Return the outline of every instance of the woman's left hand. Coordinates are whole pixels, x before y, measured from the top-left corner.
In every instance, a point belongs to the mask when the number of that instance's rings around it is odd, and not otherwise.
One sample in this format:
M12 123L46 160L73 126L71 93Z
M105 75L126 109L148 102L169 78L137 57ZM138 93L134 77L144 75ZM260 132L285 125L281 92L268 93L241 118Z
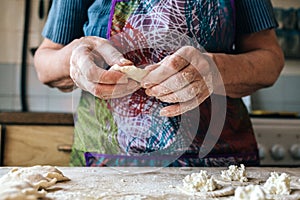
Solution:
M160 62L156 64L148 66L147 68L150 72L142 81L142 85L146 90L147 95L156 97L158 99L164 102L172 103L172 105L162 108L159 115L171 117L179 115L184 113L197 107L212 94L213 86L212 80L215 73L211 72L217 70L213 61L207 54L202 53L197 49L191 46L186 46L181 48L173 54L165 58Z

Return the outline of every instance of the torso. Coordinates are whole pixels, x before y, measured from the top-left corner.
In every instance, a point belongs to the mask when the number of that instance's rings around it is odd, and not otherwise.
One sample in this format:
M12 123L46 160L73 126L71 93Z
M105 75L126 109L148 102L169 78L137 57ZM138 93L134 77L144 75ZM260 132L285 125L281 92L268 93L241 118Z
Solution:
M137 59L137 53L126 55L134 61L136 65L143 65L149 62L158 61L181 45L192 45L198 48L204 47L205 51L231 53L233 49L235 32L235 12L233 0L207 1L170 0L160 1L155 0L141 1L115 1L111 3L117 7L111 12L107 9L110 5L110 1L104 0L96 0L89 10L89 15L92 19L85 27L85 34L111 38L112 42L120 33L126 32L133 36L135 42L140 40L139 45L144 44L143 38L148 42L144 51ZM85 152L96 152L102 155L109 154L117 154L121 151L110 150L121 146L122 153L145 152L159 151L165 147L172 147L172 137L175 138L178 131L183 131L175 127L180 123L180 117L166 118L158 118L159 107L166 105L146 96L141 90L128 97L113 100L108 103L112 116L102 101L85 94L86 98L81 100L81 108L95 113L89 116L91 121L106 124L94 125L97 131L85 132L87 126L83 117L78 118L82 121L77 124L77 134L74 147ZM214 121L211 117L212 104L210 98L199 106L200 116L197 121L187 118L187 126L198 126L196 133L187 133L190 129L185 129L184 134L196 136L188 151L178 160L171 164L175 166L221 166L243 162L251 164L257 164L257 150L256 143L247 111L241 100L227 98L227 109L225 123L220 137L213 138L219 134L214 133L214 129L210 129ZM98 137L100 130L116 139L106 148L101 147L102 140L96 140L99 144L92 146L88 141ZM201 145L205 139L215 140L216 143L210 153L203 158L199 158L200 153L205 147ZM165 37L172 36L168 43L168 49L161 51L161 40L156 40L157 36ZM136 43L130 43L134 46L127 45L125 49L120 49L126 53L133 49L136 53ZM176 46L174 42L174 35L176 43L179 35L187 36ZM106 115L94 111L101 107L105 110ZM129 138L127 132L137 131ZM149 142L153 137L160 143ZM169 12L161 12L167 5ZM223 98L214 94L213 99ZM133 129L128 129L128 124L132 125ZM147 142L143 141L148 133ZM160 47L153 51L153 46ZM112 19L127 19L118 21ZM124 16L125 11L130 14ZM112 117L116 123L112 123ZM107 129L108 120L110 124ZM208 134L212 136L205 138ZM171 139L167 140L166 135ZM149 49L149 40L151 44ZM173 6L176 2L177 6ZM152 16L160 16L159 18ZM218 109L217 105L214 109Z

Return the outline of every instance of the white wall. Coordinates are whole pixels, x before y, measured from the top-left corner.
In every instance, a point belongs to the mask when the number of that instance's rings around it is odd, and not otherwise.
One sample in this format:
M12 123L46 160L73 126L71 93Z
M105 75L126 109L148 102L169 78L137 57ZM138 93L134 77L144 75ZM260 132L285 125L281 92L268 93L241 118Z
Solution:
M0 111L21 111L20 94L20 84L21 62L24 18L25 4L25 0L1 0L0 15L0 85ZM30 48L36 47L41 43L42 39L41 32L45 22L46 17L42 20L38 18L38 8L39 0L32 0L29 33L29 42L27 60L28 60L27 77L28 82L27 83L28 103L29 111L69 112L72 112L78 101L80 94L80 89L72 93L63 93L55 89L47 87L39 82L33 65L33 58L30 52ZM45 1L45 13L48 9L48 1Z

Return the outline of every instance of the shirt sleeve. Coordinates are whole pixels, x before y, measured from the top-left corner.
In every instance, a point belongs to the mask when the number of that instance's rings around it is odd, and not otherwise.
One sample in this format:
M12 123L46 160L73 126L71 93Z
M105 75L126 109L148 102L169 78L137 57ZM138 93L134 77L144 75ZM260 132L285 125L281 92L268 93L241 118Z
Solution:
M56 43L62 44L64 45L69 43L73 40L81 37L84 35L83 30L84 23L87 21L87 14L89 6L93 3L94 0L54 0L50 9L50 11L45 25L42 34L46 38L47 38Z
M263 30L277 27L278 25L275 16L273 12L273 8L272 4L270 0L235 0L236 10L236 30L238 34L251 33L257 32Z

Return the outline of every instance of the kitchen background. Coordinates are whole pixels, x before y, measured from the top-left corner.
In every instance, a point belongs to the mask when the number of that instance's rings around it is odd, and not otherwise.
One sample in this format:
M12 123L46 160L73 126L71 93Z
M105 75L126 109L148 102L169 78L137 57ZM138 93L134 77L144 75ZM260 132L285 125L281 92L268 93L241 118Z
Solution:
M22 111L21 92L21 73L23 40L24 34L25 4L26 0L1 0L0 15L0 86L0 111ZM77 90L72 93L62 93L56 89L50 88L40 83L37 77L33 64L33 57L30 49L38 47L42 40L41 32L45 23L48 11L51 2L47 0L42 1L38 0L31 0L28 31L27 64L26 74L27 106L29 111L48 112L72 112L72 99L76 101L79 97L81 91Z
M255 110L284 111L300 113L300 94L299 90L300 82L300 0L272 0L280 25L278 29L279 40L285 50L287 58L285 67L279 79L275 85L270 88L260 90L251 96L251 108ZM24 23L25 0L1 0L0 15L0 107L0 111L22 111L21 90L21 79L22 57ZM27 95L27 108L29 111L46 112L72 112L78 101L80 94L80 90L76 90L72 93L63 93L57 90L43 85L38 81L35 70L33 66L33 57L30 49L38 47L42 40L41 32L45 22L50 4L51 0L31 0L28 31L28 45L26 53L26 69L25 73L26 85L25 87Z

